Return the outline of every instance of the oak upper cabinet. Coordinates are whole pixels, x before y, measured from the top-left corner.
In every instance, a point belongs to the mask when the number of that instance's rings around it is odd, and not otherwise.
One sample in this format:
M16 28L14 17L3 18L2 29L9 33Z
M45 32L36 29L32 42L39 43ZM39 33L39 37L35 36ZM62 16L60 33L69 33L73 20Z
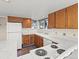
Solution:
M62 28L73 29L77 29L78 27L78 4L75 4L71 6L60 10L55 12L48 15L48 28L59 28L62 29L60 28L64 29Z
M76 5L73 5L69 7L68 6L66 13L67 11L67 26L66 24L67 28L71 28L76 29L78 28L78 4L74 4Z
M31 18L23 18L22 27L25 28L31 28L32 24L32 22Z
M56 21L56 28L65 28L66 19L65 15L66 16L65 10L67 9L63 9L55 12L57 13L55 14L56 16L55 15L56 19L55 18Z
M20 23L22 23L22 18L20 17L12 16L8 16L8 22Z
M39 35L33 35L35 36L34 39L34 43L37 48L44 46L43 45L43 37L37 36Z
M49 14L48 15L48 28L50 29L51 28L55 28L55 13L51 13Z

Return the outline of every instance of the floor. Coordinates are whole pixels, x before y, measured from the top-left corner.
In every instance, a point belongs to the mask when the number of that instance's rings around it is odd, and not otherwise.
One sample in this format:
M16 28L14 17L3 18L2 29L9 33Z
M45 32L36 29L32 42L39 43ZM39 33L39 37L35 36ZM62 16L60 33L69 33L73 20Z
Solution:
M32 50L36 48L33 44L32 46L25 47L21 49L18 49L17 51L17 55L18 57L26 54L30 53L30 50Z

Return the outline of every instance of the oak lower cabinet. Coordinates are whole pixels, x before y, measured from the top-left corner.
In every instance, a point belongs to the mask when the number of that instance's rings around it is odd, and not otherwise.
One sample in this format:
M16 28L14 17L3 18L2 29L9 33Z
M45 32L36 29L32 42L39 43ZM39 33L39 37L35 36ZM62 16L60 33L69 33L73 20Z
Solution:
M66 26L65 27L66 21L66 16L65 9L61 9L63 10L56 11L56 17L55 15L56 19L55 18L56 21L56 28L65 28Z
M35 37L34 42L35 46L38 48L43 46L43 37L37 35L33 35L35 36L34 39Z
M32 24L32 22L31 18L23 18L22 27L25 28L31 28Z
M48 27L49 29L54 28L55 28L55 13L51 13L49 14L48 15Z
M29 34L31 35L23 35L22 37L22 41L23 47L34 45L38 48L43 46L43 38L39 36L34 34Z
M31 35L23 35L22 38L22 44L24 44L28 46L29 45L33 45L34 43L34 35L33 34Z
M32 44L34 44L34 39L35 41L34 36L34 34L31 34L30 37L30 44L34 45Z
M23 35L22 38L22 44L27 46L31 44L30 41L30 35Z
M67 11L67 28L77 29L78 27L78 4L74 4L76 5L73 5L67 8L66 13Z

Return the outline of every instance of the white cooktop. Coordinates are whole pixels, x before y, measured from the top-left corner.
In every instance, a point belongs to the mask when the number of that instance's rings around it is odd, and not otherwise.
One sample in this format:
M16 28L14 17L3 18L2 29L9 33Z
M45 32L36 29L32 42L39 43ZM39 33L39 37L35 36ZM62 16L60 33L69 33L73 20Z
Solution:
M20 59L27 59L25 58L32 59L44 59L46 57L50 57L50 59L54 59L58 57L59 55L59 53L58 55L56 51L57 49L53 49L49 46L51 46L51 44L43 47L32 50L31 50L29 54L18 57ZM72 38L66 39L64 39L60 38L62 39L58 38L53 38L53 42L54 40L59 44L55 44L59 47L58 49L62 49L66 50L73 46L77 44L77 41L75 40L76 41L72 40L68 40ZM35 53L36 49L37 51L39 49L44 49L49 53L45 56L37 56Z

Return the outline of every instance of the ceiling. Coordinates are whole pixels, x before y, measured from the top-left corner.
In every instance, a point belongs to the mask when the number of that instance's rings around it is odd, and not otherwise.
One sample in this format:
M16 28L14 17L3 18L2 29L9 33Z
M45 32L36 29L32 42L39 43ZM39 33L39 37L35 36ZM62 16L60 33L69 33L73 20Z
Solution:
M0 0L0 16L13 16L26 17L30 17L35 20L41 19L47 17L49 13L56 11L63 8L67 7L76 3L77 3L77 0L10 0L10 2L5 2L4 0Z

